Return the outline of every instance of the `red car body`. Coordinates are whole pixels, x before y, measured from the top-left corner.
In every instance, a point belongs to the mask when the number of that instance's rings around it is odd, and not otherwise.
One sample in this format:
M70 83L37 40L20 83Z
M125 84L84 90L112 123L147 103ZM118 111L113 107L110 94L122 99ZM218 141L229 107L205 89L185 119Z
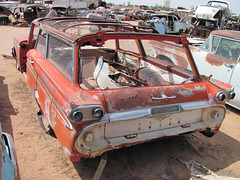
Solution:
M97 20L73 18L54 18L33 20L28 40L18 35L14 35L14 52L21 71L25 75L28 85L32 91L40 108L39 116L45 131L49 133L52 129L61 144L64 151L71 161L78 161L82 158L93 158L107 151L137 144L167 136L170 136L199 131L208 136L212 136L218 131L225 116L224 101L234 98L234 92L230 85L218 81L212 82L200 76L188 46L188 42L185 37L175 36L168 36L150 33L130 24ZM189 63L190 70L184 67L177 66L163 60L150 56L147 49L149 41L169 41L179 44L183 48ZM125 49L124 43L130 49Z

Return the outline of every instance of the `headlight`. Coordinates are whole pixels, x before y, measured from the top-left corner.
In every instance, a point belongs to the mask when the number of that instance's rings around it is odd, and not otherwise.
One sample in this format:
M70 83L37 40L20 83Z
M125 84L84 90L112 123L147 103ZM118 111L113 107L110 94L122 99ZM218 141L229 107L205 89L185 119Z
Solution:
M103 109L101 108L97 108L93 110L93 116L96 118L98 118L102 117L103 113Z

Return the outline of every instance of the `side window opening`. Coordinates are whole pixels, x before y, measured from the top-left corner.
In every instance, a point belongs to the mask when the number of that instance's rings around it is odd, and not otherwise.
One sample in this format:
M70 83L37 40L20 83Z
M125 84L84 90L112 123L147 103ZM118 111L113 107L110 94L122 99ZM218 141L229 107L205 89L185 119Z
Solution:
M216 53L219 43L221 39L219 37L213 36L213 41L212 45L213 43L212 52L215 53Z
M79 79L80 87L84 89L97 89L99 88L97 84L95 79L97 75L97 69L98 65L102 62L105 63L109 63L113 62L117 59L117 55L115 51L116 47L115 46L115 40L109 40L105 42L104 43L101 47L97 47L90 45L92 43L84 43L87 44L82 46L79 52L80 56L80 64ZM95 71L95 76L94 74Z
M40 29L38 36L37 42L35 48L38 52L40 52L45 58L46 52L46 35L45 31L41 30Z
M64 75L67 79L71 81L72 77L73 67L73 58L74 53L73 49L74 47L50 35L49 36L48 55L48 60Z
M35 25L34 27L33 36L33 41L36 41L38 36L39 30L40 30L39 26Z
M237 62L239 57L240 43L240 42L233 41L229 39L222 39L217 50L216 55L218 55L233 61Z
M119 44L120 48L119 49L124 51L133 53L138 55L140 54L135 40L119 40Z
M203 44L199 47L201 48L208 51L209 50L210 36L203 42Z

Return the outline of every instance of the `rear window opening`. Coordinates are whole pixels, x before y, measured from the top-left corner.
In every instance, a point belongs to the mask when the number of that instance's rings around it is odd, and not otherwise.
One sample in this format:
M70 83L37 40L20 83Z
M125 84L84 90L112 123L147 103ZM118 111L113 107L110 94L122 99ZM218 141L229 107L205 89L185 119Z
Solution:
M79 75L80 83L80 87L87 90L100 89L107 89L124 88L131 87L154 86L169 85L174 84L189 83L194 81L195 77L188 65L182 63L186 68L173 64L175 63L164 56L156 56L155 58L153 53L152 53L150 44L146 41L142 41L142 44L145 50L146 57L141 57L139 51L136 40L119 40L119 44L120 48L116 51L115 42L108 43L106 42L103 47L84 46L81 50L81 62L82 70Z

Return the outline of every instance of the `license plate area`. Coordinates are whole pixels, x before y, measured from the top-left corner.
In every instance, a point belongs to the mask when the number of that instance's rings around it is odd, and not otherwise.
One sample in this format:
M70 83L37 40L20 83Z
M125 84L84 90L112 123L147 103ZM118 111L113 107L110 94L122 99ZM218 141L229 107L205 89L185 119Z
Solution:
M166 114L170 114L174 113L181 112L181 108L182 109L180 105L173 105L169 106L155 107L150 109L150 114L153 116L157 116Z

